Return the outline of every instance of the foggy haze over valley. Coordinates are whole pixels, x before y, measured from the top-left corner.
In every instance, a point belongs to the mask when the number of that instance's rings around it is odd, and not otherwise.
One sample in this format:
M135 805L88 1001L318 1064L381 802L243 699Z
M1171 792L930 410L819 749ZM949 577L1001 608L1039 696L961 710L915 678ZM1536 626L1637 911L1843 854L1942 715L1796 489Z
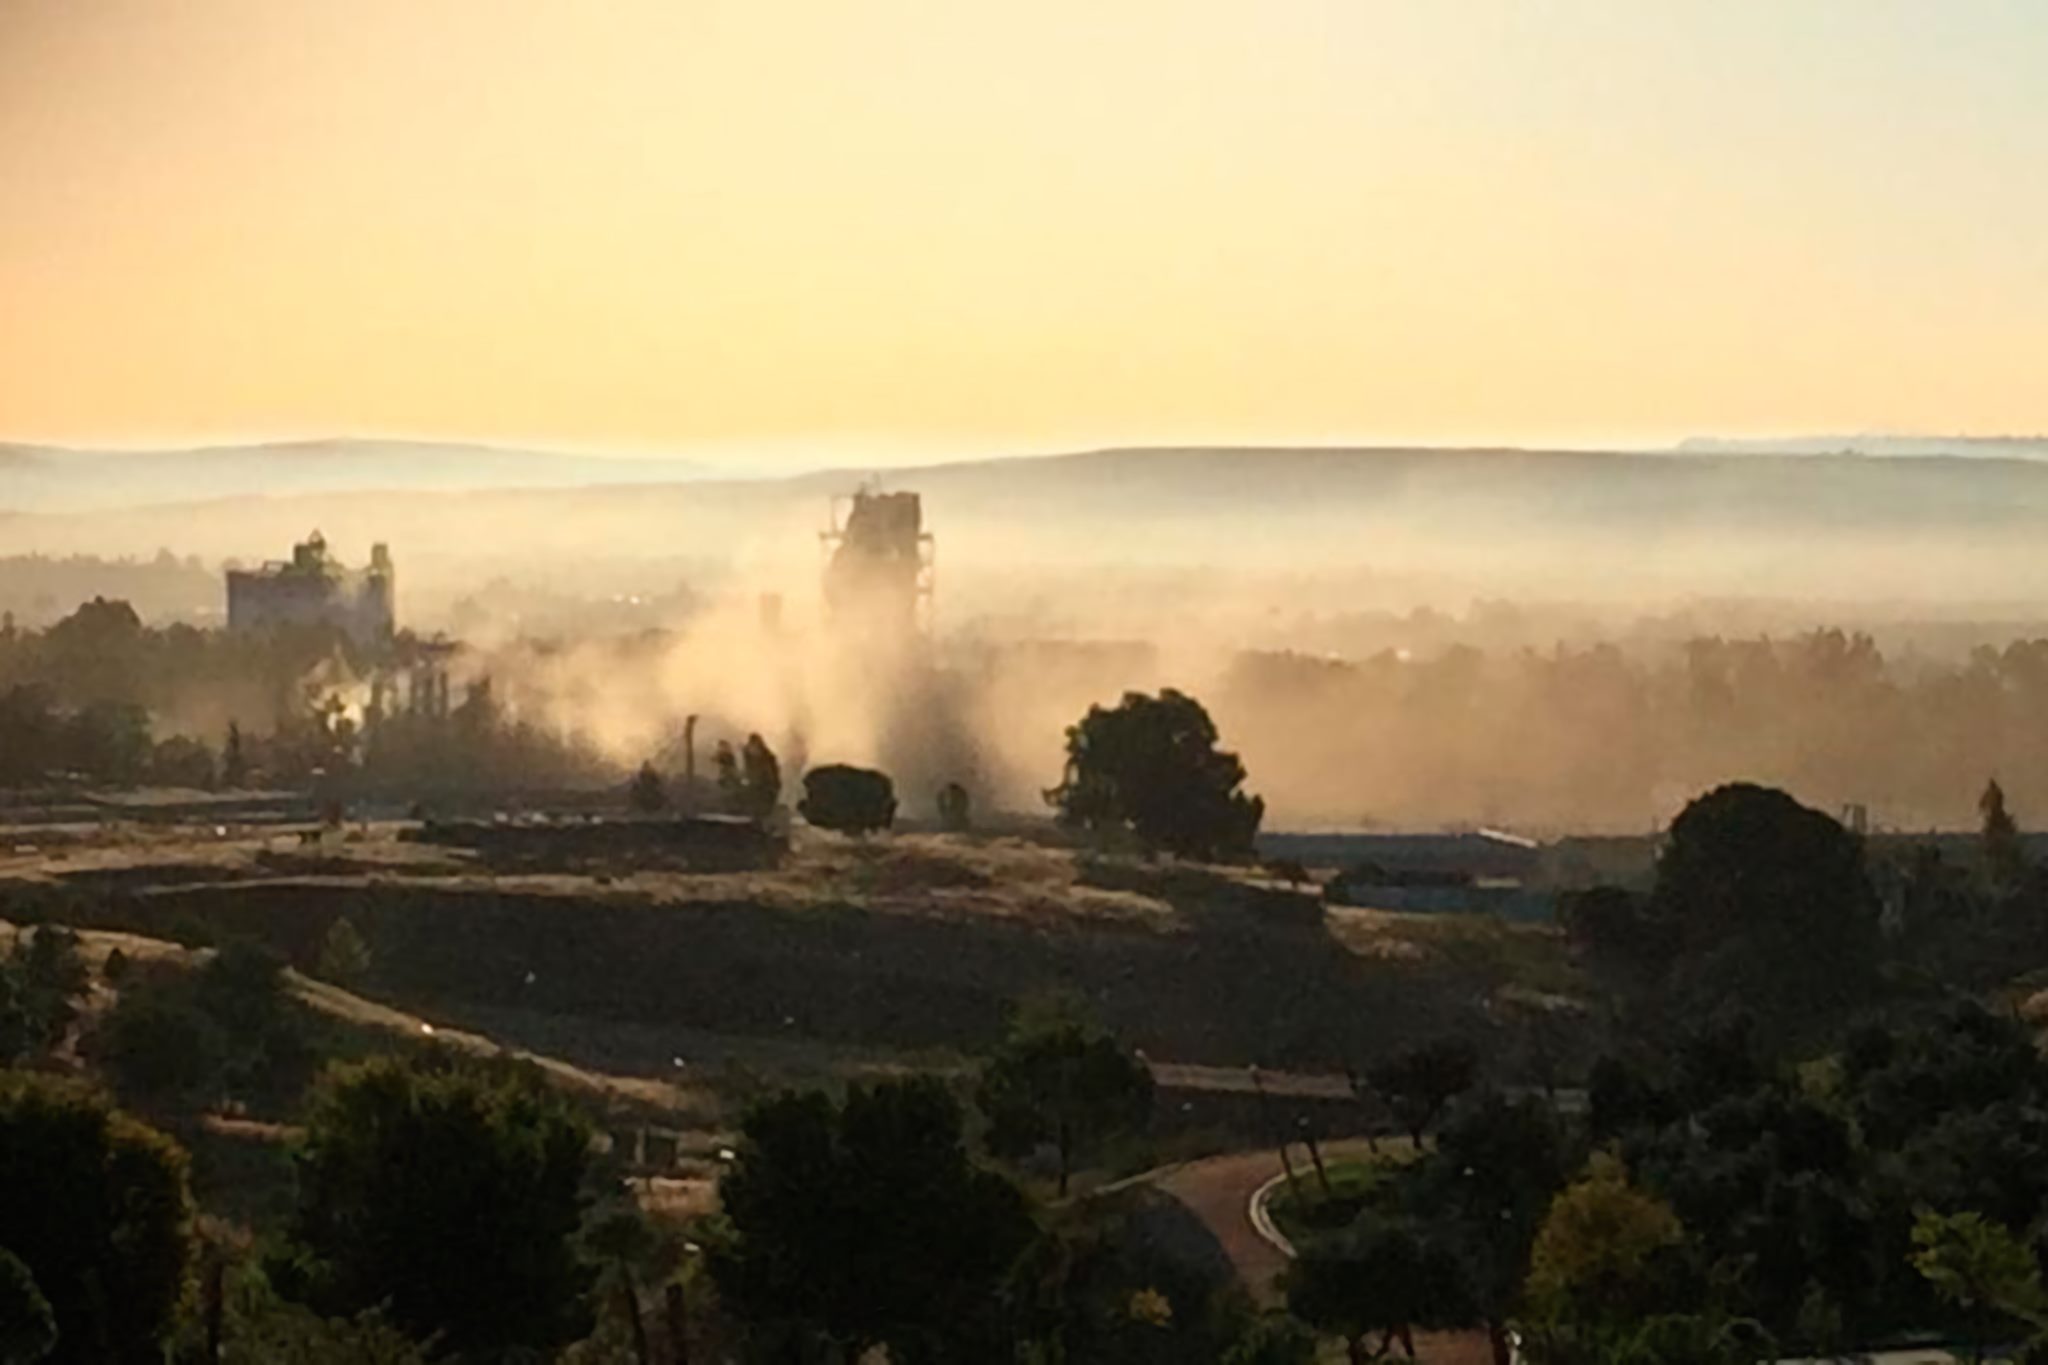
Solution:
M989 800L1028 811L1055 778L1059 735L1074 713L1131 689L1193 688L1245 752L1278 826L1636 830L1666 816L1685 792L1739 772L1778 773L1817 800L1874 805L1880 819L1920 826L1957 819L1979 767L2005 766L1997 727L1946 756L1839 754L1810 727L1845 704L1894 712L1981 653L2048 634L2048 465L2018 456L2026 443L1947 443L1963 453L1807 453L1829 438L1716 453L1424 448L1143 448L739 479L656 459L601 459L417 443L334 443L119 455L29 454L45 480L14 493L0 600L22 625L48 624L92 592L132 598L152 623L221 621L220 563L261 563L316 527L350 558L393 546L402 625L461 642L460 675L490 679L515 714L587 740L618 765L665 750L685 713L797 748L892 765L919 784L960 766ZM837 500L862 487L915 490L937 546L931 621L939 673L905 698L861 686L825 636L818 540ZM1740 711L1698 713L1708 641L1757 686L1794 689L1788 732L1738 719ZM1811 652L1813 631L1868 635L1873 653L1846 672ZM175 703L169 711L217 741L226 713ZM94 476L100 459L140 473L114 482ZM782 628L765 635L756 618L771 598ZM129 505L66 508L120 495Z
M0 0L0 1365L2045 1365L2048 1346L2048 8L2044 0L600 0Z

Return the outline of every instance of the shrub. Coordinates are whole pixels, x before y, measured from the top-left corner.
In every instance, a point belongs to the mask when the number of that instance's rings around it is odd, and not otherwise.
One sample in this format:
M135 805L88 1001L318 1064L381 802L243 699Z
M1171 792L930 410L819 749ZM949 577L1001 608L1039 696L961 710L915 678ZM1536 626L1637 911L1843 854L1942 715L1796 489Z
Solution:
M808 771L804 779L805 795L798 810L811 825L857 836L892 826L897 806L893 784L887 775L875 770L843 765L829 765Z

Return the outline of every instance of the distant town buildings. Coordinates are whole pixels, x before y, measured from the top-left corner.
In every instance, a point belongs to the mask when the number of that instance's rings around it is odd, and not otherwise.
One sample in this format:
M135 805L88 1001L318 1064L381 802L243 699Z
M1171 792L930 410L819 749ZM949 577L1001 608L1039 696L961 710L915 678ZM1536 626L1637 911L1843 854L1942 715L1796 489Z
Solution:
M395 631L395 572L387 545L374 544L367 569L347 569L330 555L325 540L317 530L306 541L294 546L290 561L271 562L252 570L231 569L227 574L228 625L234 631L263 631L292 626L325 625L335 627L360 646L377 646L389 642Z

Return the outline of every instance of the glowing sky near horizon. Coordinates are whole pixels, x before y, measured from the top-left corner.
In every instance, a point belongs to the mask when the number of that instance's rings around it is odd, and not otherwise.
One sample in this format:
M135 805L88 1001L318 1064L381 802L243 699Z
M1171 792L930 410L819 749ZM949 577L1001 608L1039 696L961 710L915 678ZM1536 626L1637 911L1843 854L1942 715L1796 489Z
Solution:
M1655 441L1695 432L2043 431L2048 415L2048 6L2025 0L735 0L0 0L0 438L133 443L359 431L636 448L751 449L813 459L832 448L1023 449L1108 441Z

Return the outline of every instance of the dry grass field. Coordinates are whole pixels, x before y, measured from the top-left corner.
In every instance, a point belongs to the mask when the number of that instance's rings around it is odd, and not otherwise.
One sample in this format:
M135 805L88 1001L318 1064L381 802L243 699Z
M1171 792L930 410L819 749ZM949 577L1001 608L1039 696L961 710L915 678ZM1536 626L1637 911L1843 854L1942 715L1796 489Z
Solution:
M1579 989L1554 931L1492 920L1329 907L1258 872L1106 855L1021 836L902 834L861 841L800 830L785 863L771 870L699 873L629 864L597 870L498 866L470 851L408 841L399 826L375 824L304 842L299 834L227 827L111 828L54 845L0 833L0 905L96 928L194 944L249 936L273 946L310 977L330 926L346 916L372 950L354 1007L467 1033L580 1070L656 1085L725 1084L955 1060L994 1039L1016 1001L1052 990L1076 995L1157 1061L1334 1071L1435 1033L1498 1031L1504 993Z

